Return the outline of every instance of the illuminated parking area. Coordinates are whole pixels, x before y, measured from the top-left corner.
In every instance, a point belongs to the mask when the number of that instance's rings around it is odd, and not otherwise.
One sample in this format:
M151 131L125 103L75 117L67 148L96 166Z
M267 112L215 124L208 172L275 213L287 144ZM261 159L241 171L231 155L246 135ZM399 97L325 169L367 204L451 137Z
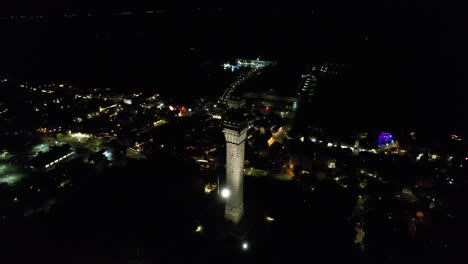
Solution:
M40 152L44 153L49 151L50 149L49 145L46 143L42 143L35 145L31 150L30 152L33 157L37 156Z
M103 149L105 144L113 139L114 135L112 134L106 134L94 135L83 133L60 133L56 135L56 141L61 142L68 144L74 148L83 148L93 152L100 151L98 150Z
M8 164L0 164L0 183L4 183L10 185L14 185L23 179L25 176L16 166Z
M10 160L13 156L14 155L11 155L8 151L4 150L5 151L0 152L0 161L6 161Z
M14 185L20 181L24 178L24 175L22 174L17 173L13 174L9 174L5 176L0 176L0 183L5 183L9 185Z

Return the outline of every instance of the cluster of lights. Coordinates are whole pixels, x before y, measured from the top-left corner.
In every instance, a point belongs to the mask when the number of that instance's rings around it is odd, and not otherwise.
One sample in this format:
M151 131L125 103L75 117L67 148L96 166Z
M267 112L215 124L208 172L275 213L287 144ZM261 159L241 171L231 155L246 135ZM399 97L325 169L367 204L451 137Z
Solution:
M82 133L80 132L76 133L72 133L69 131L70 136L76 138L80 139L83 138L88 138L92 136L89 134Z
M240 66L238 65L232 65L228 63L227 63L223 64L224 71L225 70L229 70L229 69L233 72L240 69Z
M379 136L378 137L377 142L379 147L393 146L396 144L394 140L392 135L390 133L386 132L381 132Z
M208 194L210 193L217 188L217 185L213 183L209 183L205 185L204 190L205 193Z

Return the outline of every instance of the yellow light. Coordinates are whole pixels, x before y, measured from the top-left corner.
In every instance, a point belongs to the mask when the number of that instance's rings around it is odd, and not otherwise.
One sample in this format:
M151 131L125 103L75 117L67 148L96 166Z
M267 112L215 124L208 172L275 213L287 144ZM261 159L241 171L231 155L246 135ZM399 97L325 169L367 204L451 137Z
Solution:
M275 141L273 137L271 137L268 141L268 145L271 146Z
M200 233L203 232L204 228L203 225L198 225L195 231L196 233Z
M275 219L269 216L267 216L266 215L265 220L269 222L273 222Z
M64 84L59 84L59 87L62 88L64 87Z
M70 133L72 137L80 139L81 138L88 138L92 135L88 134L87 134L79 132L77 133Z
M209 184L206 184L204 188L204 192L207 194L211 193L213 190L217 188L217 185L216 184L212 184L208 183Z
M68 180L64 180L66 181L61 182L58 187L61 188L63 188L72 181Z
M162 125L167 123L167 121L163 120L159 120L153 123L154 128L155 127Z

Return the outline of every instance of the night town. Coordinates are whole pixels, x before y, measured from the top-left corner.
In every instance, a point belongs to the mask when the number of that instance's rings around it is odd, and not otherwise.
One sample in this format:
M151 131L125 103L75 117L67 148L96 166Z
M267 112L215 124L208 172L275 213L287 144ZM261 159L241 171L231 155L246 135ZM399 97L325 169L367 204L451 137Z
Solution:
M434 3L402 5L398 0L375 5L343 3L340 9L329 3L295 5L286 3L213 3L209 1L176 5L166 2L133 3L126 1L95 3L50 2L55 8L27 0L23 3L0 8L3 58L0 73L0 197L1 263L220 263L295 263L348 261L359 263L460 263L468 246L468 211L464 203L468 198L468 136L463 89L466 85L461 62L453 59L461 47L449 26L464 19L439 10Z

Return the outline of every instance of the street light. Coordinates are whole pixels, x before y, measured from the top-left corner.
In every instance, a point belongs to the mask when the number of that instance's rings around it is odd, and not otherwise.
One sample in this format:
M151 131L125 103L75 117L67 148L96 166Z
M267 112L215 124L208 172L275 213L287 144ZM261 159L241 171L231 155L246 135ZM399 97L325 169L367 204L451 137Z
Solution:
M248 242L243 242L242 245L242 249L245 251L247 251L249 247Z
M231 193L229 189L225 188L224 188L221 190L221 194L222 198L226 199L230 197Z

